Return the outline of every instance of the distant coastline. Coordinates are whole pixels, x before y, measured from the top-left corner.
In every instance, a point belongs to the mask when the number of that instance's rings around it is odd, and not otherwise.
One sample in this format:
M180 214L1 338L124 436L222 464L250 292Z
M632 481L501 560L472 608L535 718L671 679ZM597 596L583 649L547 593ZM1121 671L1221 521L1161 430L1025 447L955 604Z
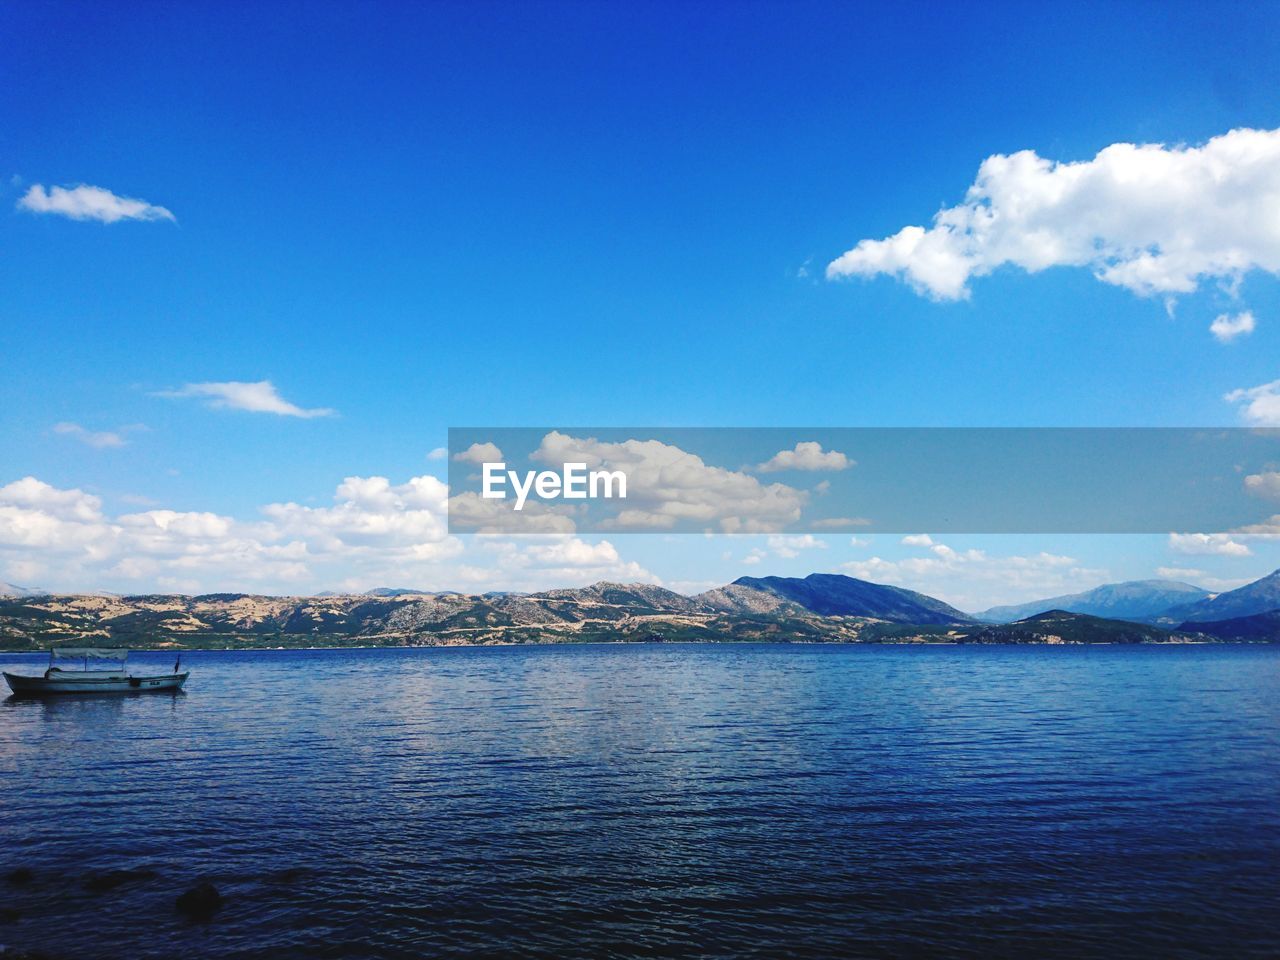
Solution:
M963 612L939 600L909 590L832 574L815 574L805 578L745 578L692 597L653 585L601 582L588 587L527 594L499 593L477 595L386 590L368 594L280 597L245 594L168 595L44 594L0 598L0 650L19 652L87 642L153 650L296 649L479 646L580 643L736 643L747 642L923 644L1038 644L1051 645L1273 642L1280 640L1280 611L1267 607L1280 578L1275 573L1235 592L1251 602L1256 612L1231 594L1214 595L1163 611L1153 604L1145 616L1109 616L1055 607L999 623ZM1220 608L1243 616L1195 620L1186 614ZM1119 593L1133 611L1134 590L1116 590L1114 584L1103 600L1114 605ZM1047 603L1078 599L1052 597Z

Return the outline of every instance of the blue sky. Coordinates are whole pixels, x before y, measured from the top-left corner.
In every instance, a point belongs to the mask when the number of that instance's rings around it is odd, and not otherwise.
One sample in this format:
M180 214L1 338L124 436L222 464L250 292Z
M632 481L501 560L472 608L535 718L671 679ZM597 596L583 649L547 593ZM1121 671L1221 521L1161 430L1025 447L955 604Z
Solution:
M677 585L724 581L745 572L783 572L939 557L891 538L797 549L718 539L676 550L651 537L585 538L582 549L432 545L417 567L403 560L422 530L412 524L382 555L369 532L324 545L303 527L268 539L274 557L259 573L227 558L261 556L264 505L331 510L344 477L386 477L392 490L444 466L427 458L451 425L1241 425L1241 407L1223 396L1280 378L1280 291L1274 271L1256 268L1169 299L1098 281L1089 267L997 268L969 279L967 300L940 300L891 275L828 281L825 266L864 239L884 238L962 201L984 158L1029 149L1052 161L1089 161L1112 143L1200 144L1237 128L1280 128L1280 6L1269 4L900 5L807 4L53 5L0 7L0 174L0 442L6 452L0 486L30 476L49 488L98 498L96 524L155 510L226 519L230 546L211 528L184 542L151 543L152 563L133 562L111 531L11 532L0 552L0 579L64 588L317 590L399 574L421 586L526 585L641 572ZM1271 541L1250 540L1244 553L1183 554L1163 538L1019 541L974 537L950 545L999 557L1060 554L1089 576L1153 576L1158 568L1192 570L1223 584L1266 573L1278 563ZM106 223L17 208L30 189L81 184L162 207L174 218ZM1060 581L1005 581L994 560L978 583L953 569L881 572L968 602L1013 600ZM266 381L290 404L337 414L302 417L208 406L209 396L172 397L188 384ZM1208 331L1211 321L1250 313L1256 329L1223 344ZM13 509L55 511L53 493L12 494ZM332 532L339 518L312 513L310 522Z

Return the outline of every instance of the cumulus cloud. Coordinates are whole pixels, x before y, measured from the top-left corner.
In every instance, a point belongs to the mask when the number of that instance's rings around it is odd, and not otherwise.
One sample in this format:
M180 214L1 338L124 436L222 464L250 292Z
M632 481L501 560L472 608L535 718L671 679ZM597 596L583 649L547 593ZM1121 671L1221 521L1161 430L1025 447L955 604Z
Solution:
M585 463L588 470L621 470L628 476L626 506L606 523L617 530L669 529L682 524L696 523L728 533L771 533L797 521L810 494L780 483L765 484L744 472L708 465L699 457L676 446L654 440L646 441L631 439L617 444L592 438L576 438L554 431L544 436L532 460L558 467L565 463Z
M1168 543L1169 548L1174 552L1189 555L1209 555L1242 557L1252 555L1248 546L1233 539L1230 534L1220 533L1170 533Z
M762 472L775 472L785 470L816 471L837 471L846 469L856 464L844 454L837 451L824 451L820 443L812 441L797 442L793 449L780 451L768 460L758 465L755 470Z
M901 540L902 544L910 546L931 546L935 543L929 534L914 534L905 536Z
M517 513L510 508L509 501L483 498L473 491L465 491L450 498L448 507L449 517L455 529L478 534L516 533L543 534L566 534L575 532L574 509L566 505L548 503L533 499L527 500L521 512Z
M182 511L160 508L109 515L99 497L78 489L60 489L30 476L0 487L0 575L61 589L180 590L227 590L289 593L324 588L362 590L374 584L409 584L426 588L536 589L589 583L600 579L658 581L649 571L623 558L609 541L591 542L564 534L522 537L519 544L493 537L457 538L447 533L448 487L433 476L420 476L399 484L376 477L348 477L336 487L331 504L316 506L289 501L266 504L252 517L240 518L209 511Z
M1240 415L1243 420L1251 425L1261 427L1280 427L1280 379L1256 387L1238 389L1226 394L1224 398L1227 402L1241 405Z
M112 223L123 220L152 221L176 221L174 215L166 208L138 199L120 196L104 188L82 184L71 187L53 186L47 190L42 184L34 184L18 201L17 208L37 214L54 214L77 220L93 220L105 223Z
M491 442L474 443L464 451L455 454L452 459L458 462L472 463L477 465L489 462L502 462L504 458L501 449Z
M440 461L448 458L448 451L446 447L438 447L433 449L426 454L426 459L430 461Z
M462 571L463 579L474 583L488 583L494 579L494 566L501 570L503 578L524 578L527 585L541 587L567 587L580 586L602 580L632 582L661 583L660 579L636 562L624 560L612 543L606 540L591 543L572 536L557 535L543 538L521 537L519 542L492 538L478 538L476 550L490 555L490 566L470 566Z
M1244 311L1234 315L1224 313L1216 317L1210 326L1210 332L1219 342L1226 343L1230 342L1241 336L1252 333L1255 328L1255 319L1251 311Z
M1030 150L990 156L982 164L962 203L937 212L930 227L907 226L886 239L864 239L827 266L828 279L885 274L903 279L920 293L941 301L967 298L970 278L984 276L1007 264L1033 273L1054 266L1089 267L1098 279L1144 296L1190 294L1207 278L1234 284L1252 269L1280 274L1280 130L1236 129L1198 146L1115 143L1084 162L1054 162Z
M1272 499L1280 499L1280 472L1274 471L1266 471L1261 473L1248 475L1244 479L1244 486L1247 492L1252 495Z
M71 422L61 422L54 425L53 429L54 433L73 438L86 445L98 449L116 448L124 446L126 442L121 432L111 431L91 431L81 425Z
M209 407L217 409L230 409L302 418L324 417L334 415L336 411L330 408L303 408L284 399L270 380L253 382L234 381L189 383L177 390L157 392L157 396L169 398L201 398L206 400Z

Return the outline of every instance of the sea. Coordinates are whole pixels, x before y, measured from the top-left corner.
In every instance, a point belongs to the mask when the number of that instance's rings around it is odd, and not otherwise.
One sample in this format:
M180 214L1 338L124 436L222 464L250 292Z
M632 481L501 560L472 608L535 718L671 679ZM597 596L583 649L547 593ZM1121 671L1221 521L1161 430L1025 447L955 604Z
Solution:
M1048 647L817 645L785 644L556 645L507 647L194 652L182 655L191 676L185 692L0 701L0 944L60 960L105 958L736 957L1280 957L1280 647L1219 645ZM175 909L176 897L202 881L215 885L223 903L211 919L192 920ZM46 658L0 653L0 669L39 674ZM140 653L131 665L169 672L174 655Z

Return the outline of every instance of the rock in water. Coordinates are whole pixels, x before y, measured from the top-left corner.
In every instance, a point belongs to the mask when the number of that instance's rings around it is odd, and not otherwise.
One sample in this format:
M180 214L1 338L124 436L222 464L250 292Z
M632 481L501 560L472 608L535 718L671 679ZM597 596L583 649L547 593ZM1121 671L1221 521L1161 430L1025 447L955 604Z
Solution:
M24 885L30 883L34 878L34 873L30 868L24 867L19 867L8 872L5 876L7 882L14 885Z
M206 921L219 911L222 904L222 898L216 887L207 881L196 885L178 897L176 901L177 910L192 920Z

